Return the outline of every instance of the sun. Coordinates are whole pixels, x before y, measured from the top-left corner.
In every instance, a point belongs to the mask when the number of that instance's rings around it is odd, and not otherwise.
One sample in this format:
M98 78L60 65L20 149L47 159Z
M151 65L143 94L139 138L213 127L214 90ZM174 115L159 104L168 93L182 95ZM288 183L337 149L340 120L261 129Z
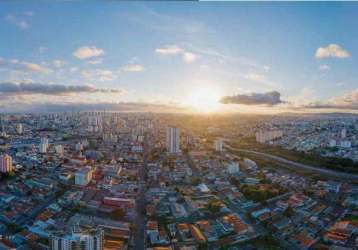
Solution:
M220 94L218 90L214 88L210 87L199 87L191 90L191 91L187 97L184 101L184 104L188 106L197 112L208 113L215 112L216 110L217 112L220 107Z

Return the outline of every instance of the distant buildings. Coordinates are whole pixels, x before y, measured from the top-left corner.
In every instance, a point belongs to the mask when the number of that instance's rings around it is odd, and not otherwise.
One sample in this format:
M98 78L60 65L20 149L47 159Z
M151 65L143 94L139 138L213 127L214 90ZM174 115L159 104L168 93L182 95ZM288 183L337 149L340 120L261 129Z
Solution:
M51 250L75 250L79 249L84 250L103 250L104 234L103 230L99 229L98 230L76 231L71 232L70 234L52 235L51 238Z
M176 127L168 127L167 130L167 139L166 137L167 143L167 150L168 152L173 154L178 153L180 153L180 129Z
M283 132L280 130L271 130L267 131L262 131L256 132L255 137L256 135L256 141L261 143L265 143L279 138L283 136Z
M214 145L215 151L222 152L223 150L223 141L220 137L218 140L217 138L214 142Z
M13 170L12 161L12 157L6 154L0 156L0 172L3 173L7 173L12 171Z
M77 185L84 186L88 184L91 180L92 178L92 174L93 172L91 168L87 166L80 169L75 173L75 184Z

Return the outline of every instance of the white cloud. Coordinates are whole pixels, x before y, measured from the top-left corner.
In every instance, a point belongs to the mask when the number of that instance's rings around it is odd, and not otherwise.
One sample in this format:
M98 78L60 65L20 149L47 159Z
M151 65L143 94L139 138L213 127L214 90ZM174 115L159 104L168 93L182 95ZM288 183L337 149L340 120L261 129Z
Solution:
M195 61L197 57L197 55L182 48L176 45L168 45L161 48L157 48L155 51L156 53L169 56L178 55L182 55L182 58L185 63L191 63Z
M94 65L101 64L102 64L103 60L102 58L96 58L95 60L91 60L86 63Z
M259 81L257 82L263 81L265 80L265 76L263 74L255 73L250 73L246 75L245 78L253 81Z
M184 52L184 50L178 46L176 45L168 45L162 48L158 48L154 51L156 51L156 53L167 55L176 55Z
M52 62L53 64L56 68L60 68L64 66L66 63L66 62L62 60L57 59Z
M350 53L346 50L344 49L340 46L336 44L329 44L329 45L325 47L321 47L316 50L315 57L318 59L331 58L329 57L336 58L346 58L350 57Z
M39 65L35 63L33 63L23 62L22 64L30 71L38 73L42 73L46 74L50 72L51 71L47 68Z
M319 66L319 70L324 71L328 71L332 68L328 65L324 64Z
M26 12L18 15L12 14L8 14L5 18L5 20L23 30L24 30L30 27L30 25L28 21L28 18L32 17L32 15L28 15Z
M97 48L94 46L83 46L77 49L77 50L73 52L73 56L74 56L79 59L87 59L96 57L100 56L104 54L104 50L99 48Z
M48 48L44 46L40 46L38 49L39 53L41 53L41 54L47 51L48 49Z
M110 81L116 79L117 77L111 70L101 69L97 69L95 70L82 70L81 73L82 77L92 81L102 81L102 82L106 81Z
M195 61L197 57L196 55L190 52L184 52L183 57L184 62L189 63L191 63Z
M128 72L139 72L144 70L144 67L142 65L138 64L129 64L127 65L122 67L121 70Z

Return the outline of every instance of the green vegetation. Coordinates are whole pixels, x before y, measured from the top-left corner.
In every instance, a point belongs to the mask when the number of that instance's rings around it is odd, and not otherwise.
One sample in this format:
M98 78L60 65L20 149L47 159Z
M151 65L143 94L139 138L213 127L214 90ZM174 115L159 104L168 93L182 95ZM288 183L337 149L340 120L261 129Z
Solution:
M348 220L349 221L358 222L358 216L356 215L351 214L347 214L347 216L346 214L342 220Z
M210 200L207 205L207 210L211 212L212 214L216 214L220 212L221 205L221 201L215 198L215 199Z
M292 150L285 149L279 146L275 146L257 143L253 138L247 138L238 140L231 145L237 148L257 151L274 155L293 161L308 165L330 169L345 172L354 173L358 173L358 163L350 159L345 158L329 157L325 157L321 156L316 152L304 152Z
M243 193L246 198L252 200L256 202L262 202L266 200L274 197L282 193L281 191L276 189L276 190L272 188L260 189L260 187L256 185L243 185L241 188L241 192Z

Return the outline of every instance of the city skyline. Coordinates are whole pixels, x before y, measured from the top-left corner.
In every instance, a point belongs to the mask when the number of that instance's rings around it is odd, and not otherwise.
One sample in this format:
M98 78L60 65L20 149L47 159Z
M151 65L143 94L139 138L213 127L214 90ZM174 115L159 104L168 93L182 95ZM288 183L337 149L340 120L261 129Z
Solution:
M0 46L0 112L54 111L74 109L84 110L97 109L132 111L219 113L228 112L265 113L288 112L355 112L358 108L357 69L357 18L358 6L354 3L203 3L199 5L193 2L171 3L134 3L124 2L90 3L85 6L75 2L65 3L45 3L40 6L30 1L20 5L8 2L0 4L0 32L2 39Z

